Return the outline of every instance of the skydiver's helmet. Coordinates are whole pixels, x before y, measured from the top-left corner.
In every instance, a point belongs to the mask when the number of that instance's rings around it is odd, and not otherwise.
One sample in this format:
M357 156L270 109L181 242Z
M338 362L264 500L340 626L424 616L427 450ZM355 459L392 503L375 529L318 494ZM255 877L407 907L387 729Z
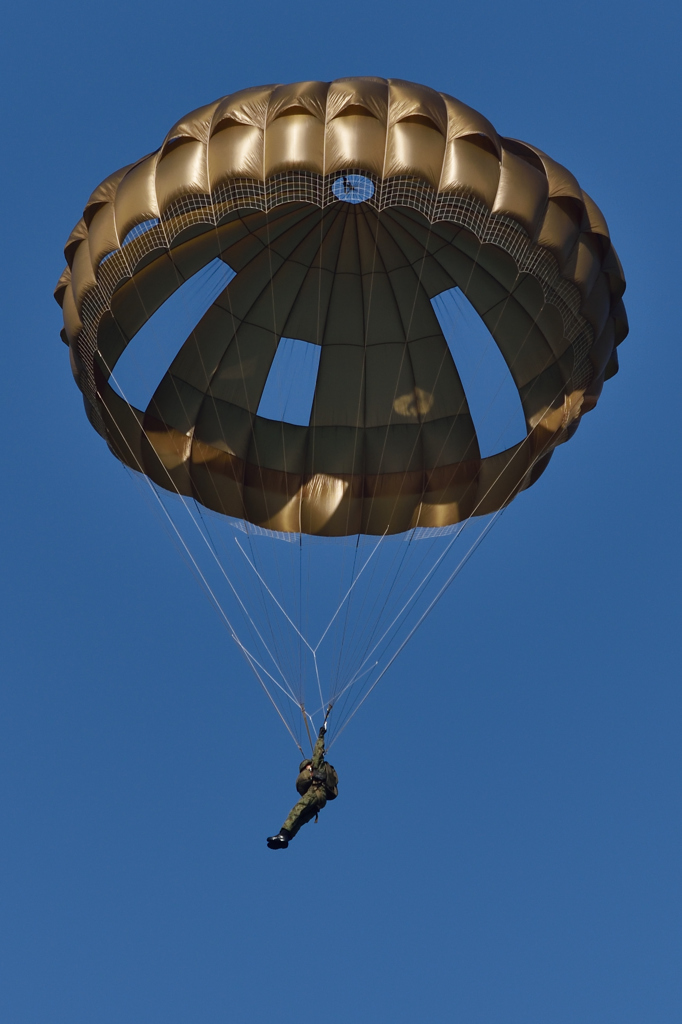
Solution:
M299 768L299 773L300 773L306 768L311 765L312 765L312 759L305 759L300 763Z

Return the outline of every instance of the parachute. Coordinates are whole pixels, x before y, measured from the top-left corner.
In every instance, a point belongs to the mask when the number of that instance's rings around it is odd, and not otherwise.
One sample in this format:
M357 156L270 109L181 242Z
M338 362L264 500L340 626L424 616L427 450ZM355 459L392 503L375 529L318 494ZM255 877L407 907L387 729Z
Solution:
M500 136L482 115L448 95L400 79L352 78L245 89L194 111L173 125L159 150L109 176L93 193L65 248L67 267L56 289L73 369L90 421L119 461L143 481L296 742L315 714L343 698L348 721L507 505L541 476L557 446L568 440L618 368L616 348L627 334L623 273L602 214L569 171L529 144ZM145 390L129 372L134 356L150 378Z

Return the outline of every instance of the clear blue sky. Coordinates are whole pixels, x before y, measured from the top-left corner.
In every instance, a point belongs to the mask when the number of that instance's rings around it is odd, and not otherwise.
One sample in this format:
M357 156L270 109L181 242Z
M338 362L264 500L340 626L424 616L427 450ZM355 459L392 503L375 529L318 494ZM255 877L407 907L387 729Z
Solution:
M0 693L0 1019L7 1024L293 1024L319 1014L330 1024L433 1021L489 1024L676 1024L682 1017L680 582L679 104L679 4L610 2L344 3L88 2L26 3L4 12L1 61L3 121L2 370L2 681ZM451 93L483 112L502 134L529 140L568 166L604 210L626 272L631 335L621 349L621 372L537 486L517 501L334 749L342 796L284 853L272 854L263 843L290 805L298 756L178 555L86 419L70 373L52 290L63 266L62 247L92 188L110 171L157 147L171 123L188 110L246 85L359 74L408 78Z

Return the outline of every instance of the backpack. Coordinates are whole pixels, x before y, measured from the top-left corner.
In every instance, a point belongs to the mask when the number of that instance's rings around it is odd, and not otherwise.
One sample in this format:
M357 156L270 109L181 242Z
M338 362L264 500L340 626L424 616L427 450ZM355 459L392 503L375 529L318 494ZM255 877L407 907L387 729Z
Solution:
M331 764L324 762L324 767L326 772L325 789L327 800L332 800L338 797L338 776L335 769Z

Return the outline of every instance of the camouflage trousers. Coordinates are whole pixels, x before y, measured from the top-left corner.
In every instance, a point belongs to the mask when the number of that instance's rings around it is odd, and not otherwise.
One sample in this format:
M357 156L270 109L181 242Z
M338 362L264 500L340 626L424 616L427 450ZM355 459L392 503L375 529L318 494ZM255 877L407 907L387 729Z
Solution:
M282 827L288 831L293 838L300 828L309 821L324 807L327 802L324 789L312 785L305 794L292 809Z

